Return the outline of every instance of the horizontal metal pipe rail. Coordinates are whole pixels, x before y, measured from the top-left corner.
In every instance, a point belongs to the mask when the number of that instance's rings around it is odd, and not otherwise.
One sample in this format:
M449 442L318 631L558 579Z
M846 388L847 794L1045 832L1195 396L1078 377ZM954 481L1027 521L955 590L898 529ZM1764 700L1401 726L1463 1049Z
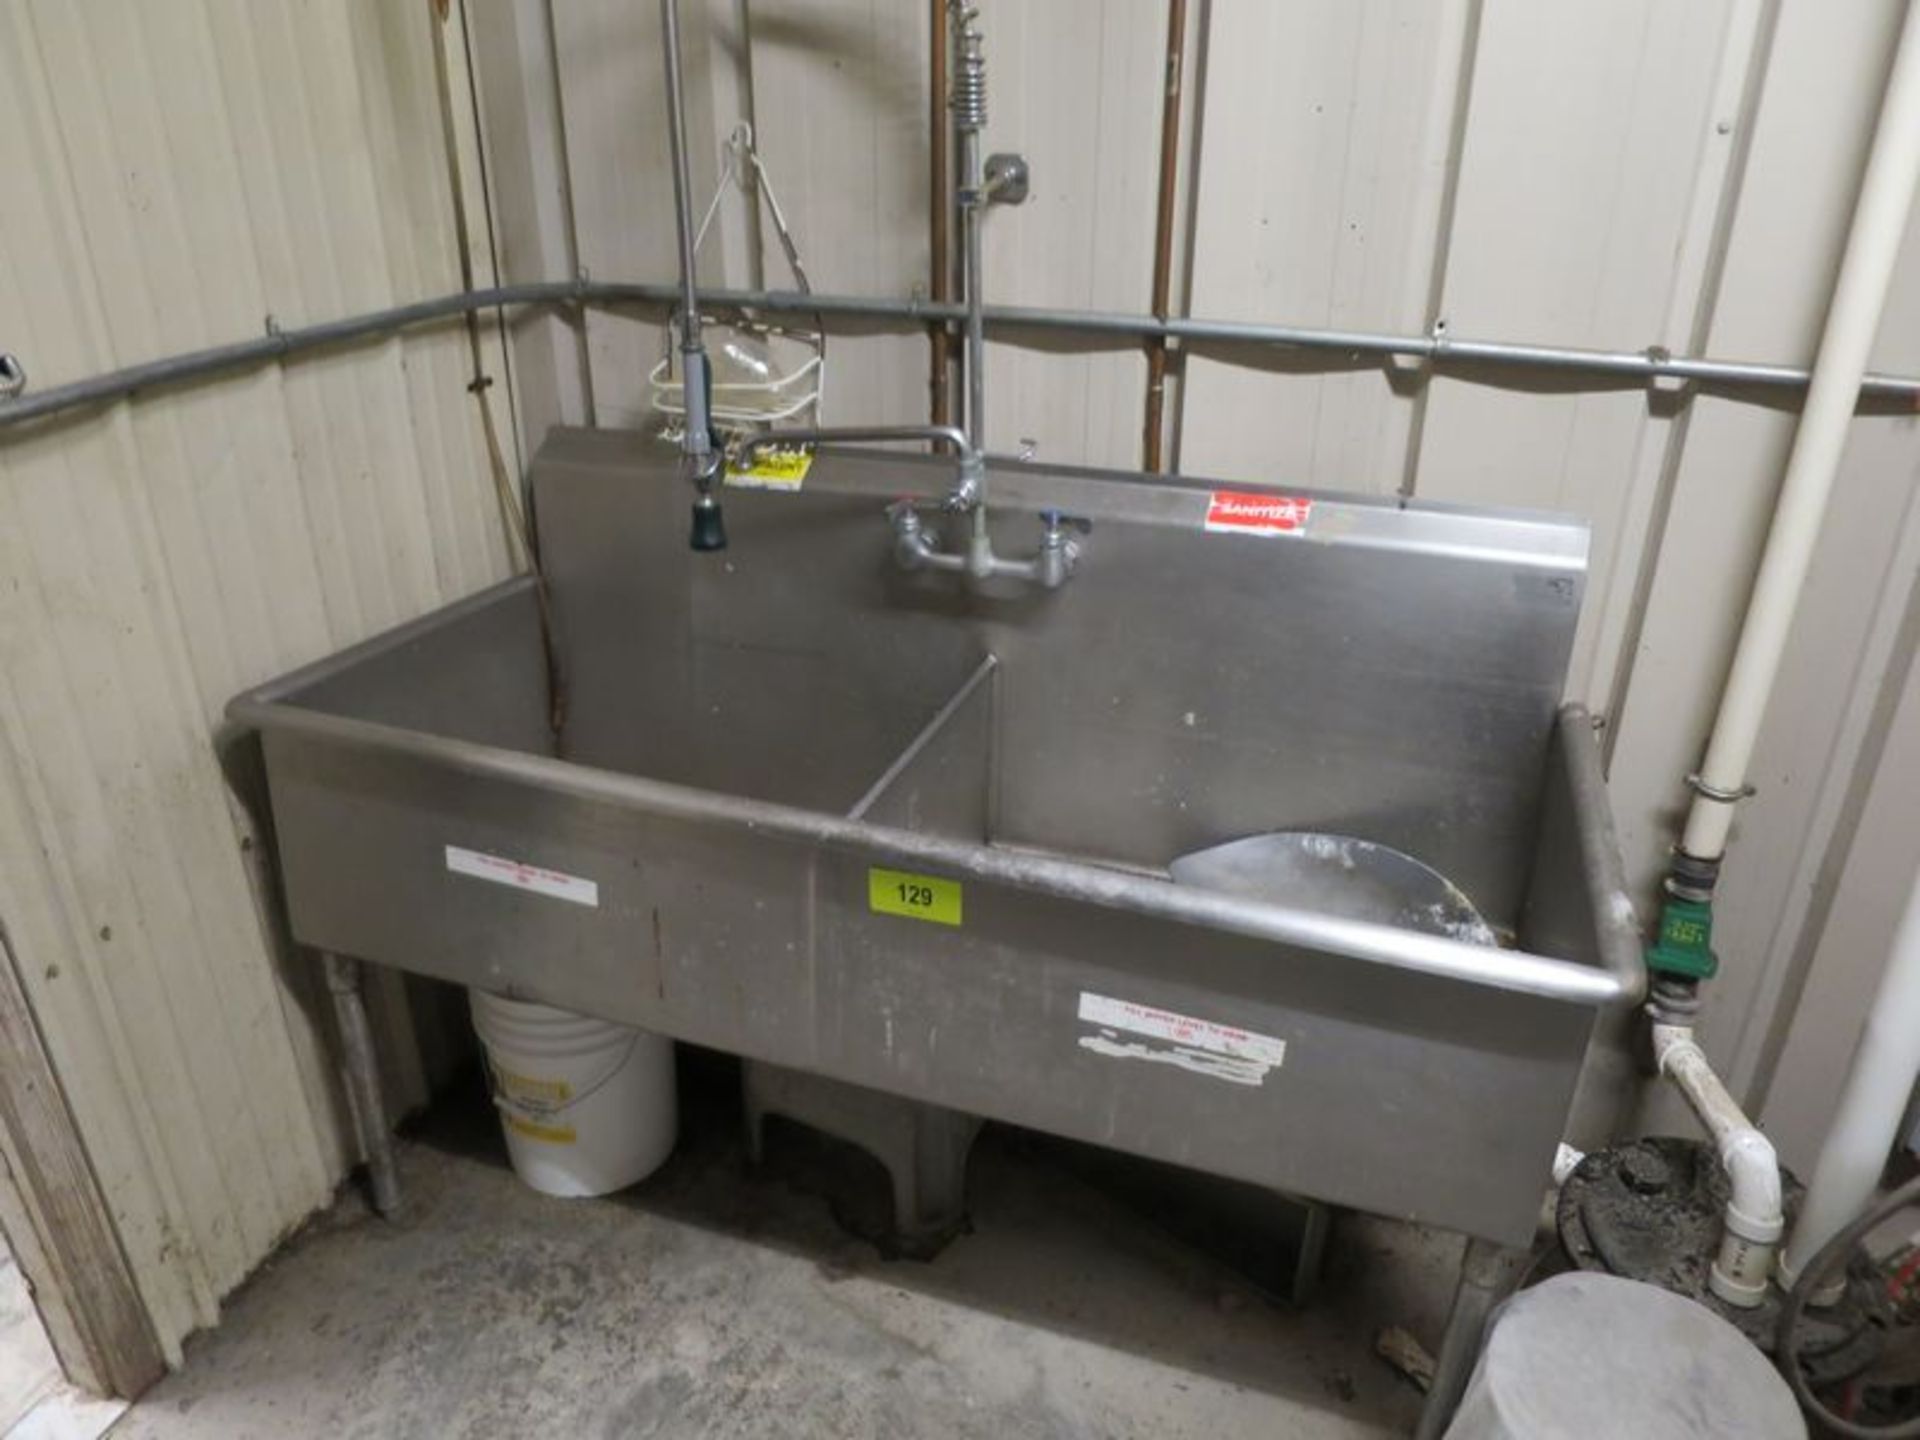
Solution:
M571 283L526 284L461 292L304 327L283 330L271 323L261 337L161 358L21 395L0 403L0 428L86 406L110 402L144 390L186 383L316 349L387 334L480 310L517 305L552 303L575 298Z
M987 306L986 321L992 331L1044 331L1088 337L1111 336L1118 345L1158 339L1196 345L1315 351L1452 365L1600 376L1649 384L1664 381L1777 390L1804 390L1810 379L1805 367L1669 355L1660 348L1624 351L1258 323L1032 307ZM671 307L680 299L675 285L582 280L509 285L456 293L305 327L269 330L258 338L175 355L0 401L0 428L272 361L316 349L395 332L480 310L534 305L573 305ZM964 321L963 306L923 300L710 288L698 291L704 307L944 326ZM1862 382L1861 399L1904 401L1920 408L1920 377L1869 373Z

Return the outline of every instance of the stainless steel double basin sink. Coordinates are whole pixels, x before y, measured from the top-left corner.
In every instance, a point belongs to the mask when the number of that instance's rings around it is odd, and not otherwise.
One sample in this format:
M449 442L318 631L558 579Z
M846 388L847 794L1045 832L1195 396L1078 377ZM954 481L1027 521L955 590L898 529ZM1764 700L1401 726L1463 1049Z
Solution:
M1044 506L1091 519L1079 575L1059 591L975 592L950 575L896 570L881 513L897 494L938 495L948 477L935 461L883 454L821 454L797 492L728 490L729 550L690 554L670 449L629 433L558 431L545 444L533 479L564 717L557 729L533 584L515 579L236 699L230 714L263 734L280 868L295 938L314 947L622 1021L707 1046L1216 1173L1514 1244L1529 1234L1562 1135L1607 1128L1622 1061L1611 1035L1638 995L1639 961L1590 724L1559 701L1585 576L1585 528L1562 519L1332 495L1295 496L1283 529L1239 524L1233 500L1273 491L1025 465L995 468L991 494L1003 549L1029 545ZM1308 829L1391 845L1445 873L1510 943L1496 949L1171 882L1174 857L1241 836Z

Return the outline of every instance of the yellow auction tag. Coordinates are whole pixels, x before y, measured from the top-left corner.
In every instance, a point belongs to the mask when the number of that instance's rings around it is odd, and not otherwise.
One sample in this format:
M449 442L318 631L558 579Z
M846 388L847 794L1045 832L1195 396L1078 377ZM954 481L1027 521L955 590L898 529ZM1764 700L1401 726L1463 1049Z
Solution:
M812 450L807 445L758 450L749 465L742 470L729 461L725 476L725 484L735 487L795 491L800 489L811 466Z
M956 881L931 876L875 867L869 869L869 906L874 913L890 914L953 926L962 924L962 885Z

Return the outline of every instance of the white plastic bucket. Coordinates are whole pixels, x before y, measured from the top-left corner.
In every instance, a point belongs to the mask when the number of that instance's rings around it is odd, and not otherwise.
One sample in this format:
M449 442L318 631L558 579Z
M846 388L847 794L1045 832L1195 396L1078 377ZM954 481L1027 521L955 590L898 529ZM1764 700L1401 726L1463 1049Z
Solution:
M672 1151L678 1130L672 1040L661 1036L550 1007L471 990L469 1008L483 1047L512 1165L523 1182L545 1194L566 1197L603 1195L632 1185L656 1169Z

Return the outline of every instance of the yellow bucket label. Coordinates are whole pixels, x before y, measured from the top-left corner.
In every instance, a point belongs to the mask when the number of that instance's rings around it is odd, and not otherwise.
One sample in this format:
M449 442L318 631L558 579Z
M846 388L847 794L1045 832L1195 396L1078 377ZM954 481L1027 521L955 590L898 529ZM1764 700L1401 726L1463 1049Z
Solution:
M869 869L869 903L871 911L953 926L961 926L963 889L960 882L932 876L875 867Z
M810 469L813 456L810 447L796 446L759 450L744 470L729 462L725 474L725 483L734 487L796 491L800 489Z
M493 1072L499 1090L510 1099L524 1102L534 1107L564 1104L573 1098L572 1088L568 1082L524 1076L494 1065Z
M504 1118L509 1129L520 1136L553 1144L574 1144L578 1133L572 1125L540 1123L506 1111Z

